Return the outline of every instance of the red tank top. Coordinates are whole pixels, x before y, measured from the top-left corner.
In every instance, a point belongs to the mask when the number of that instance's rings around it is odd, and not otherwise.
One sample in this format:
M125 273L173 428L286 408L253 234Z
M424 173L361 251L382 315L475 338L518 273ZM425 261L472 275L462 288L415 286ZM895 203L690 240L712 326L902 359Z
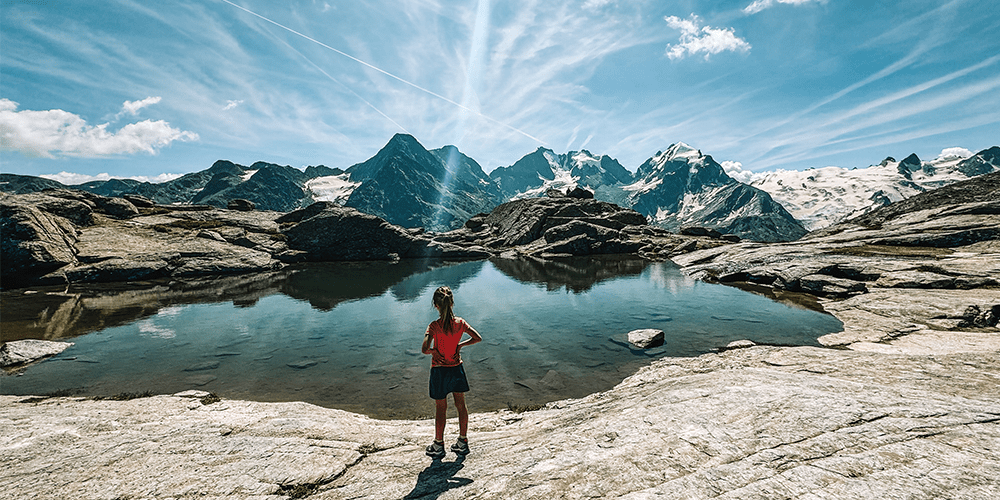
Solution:
M444 319L435 320L428 326L427 331L432 337L434 347L449 361L444 364L437 364L432 361L432 366L457 366L462 363L460 355L457 351L457 347L466 331L468 330L469 325L463 318L455 317L449 333L444 332L441 325Z

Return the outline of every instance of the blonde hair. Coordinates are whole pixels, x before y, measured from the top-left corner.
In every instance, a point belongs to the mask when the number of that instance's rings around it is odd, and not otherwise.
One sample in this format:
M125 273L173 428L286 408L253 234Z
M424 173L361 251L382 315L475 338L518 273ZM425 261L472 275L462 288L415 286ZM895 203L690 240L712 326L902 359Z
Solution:
M433 293L433 305L438 308L440 315L442 331L446 334L450 334L453 327L455 317L453 311L454 299L452 290L446 286L441 286Z

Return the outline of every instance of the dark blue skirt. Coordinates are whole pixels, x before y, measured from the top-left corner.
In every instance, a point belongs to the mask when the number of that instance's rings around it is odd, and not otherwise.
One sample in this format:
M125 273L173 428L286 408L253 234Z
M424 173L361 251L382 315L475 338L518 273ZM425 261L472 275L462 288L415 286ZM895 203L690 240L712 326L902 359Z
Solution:
M430 397L435 400L446 399L448 394L454 392L464 393L469 391L469 387L463 364L452 367L432 367L430 372L429 389Z

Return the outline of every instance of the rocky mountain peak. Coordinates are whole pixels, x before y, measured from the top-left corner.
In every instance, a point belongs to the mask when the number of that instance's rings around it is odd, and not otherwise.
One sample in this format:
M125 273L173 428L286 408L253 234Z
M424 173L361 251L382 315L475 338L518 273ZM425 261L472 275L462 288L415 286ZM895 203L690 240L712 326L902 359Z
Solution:
M665 161L672 161L676 159L696 159L701 157L702 155L701 151L690 146L682 142L677 142L679 143L672 144L663 154Z

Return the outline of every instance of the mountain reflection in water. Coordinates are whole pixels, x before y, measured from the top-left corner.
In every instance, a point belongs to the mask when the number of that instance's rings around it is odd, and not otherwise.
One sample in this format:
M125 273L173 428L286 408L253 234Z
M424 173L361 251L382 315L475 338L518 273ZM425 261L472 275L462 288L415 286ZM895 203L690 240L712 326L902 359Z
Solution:
M424 329L437 316L429 298L436 286L449 285L456 291L456 312L483 333L485 341L462 352L472 386L468 404L475 411L575 397L610 388L651 359L662 355L698 355L743 337L766 343L814 345L818 336L840 330L840 323L829 315L784 305L737 289L694 281L680 274L675 265L619 256L548 261L523 259L461 262L413 261L315 264L255 275L153 283L139 283L8 292L0 294L0 327L4 341L27 338L69 339L77 344L54 358L1 377L3 394L47 394L62 390L83 395L111 395L123 392L173 393L197 387L226 397L270 401L300 400L386 418L429 416L431 407L426 391L429 358L418 352ZM633 350L624 342L627 331L639 328L659 328L666 332L666 345L649 351Z

